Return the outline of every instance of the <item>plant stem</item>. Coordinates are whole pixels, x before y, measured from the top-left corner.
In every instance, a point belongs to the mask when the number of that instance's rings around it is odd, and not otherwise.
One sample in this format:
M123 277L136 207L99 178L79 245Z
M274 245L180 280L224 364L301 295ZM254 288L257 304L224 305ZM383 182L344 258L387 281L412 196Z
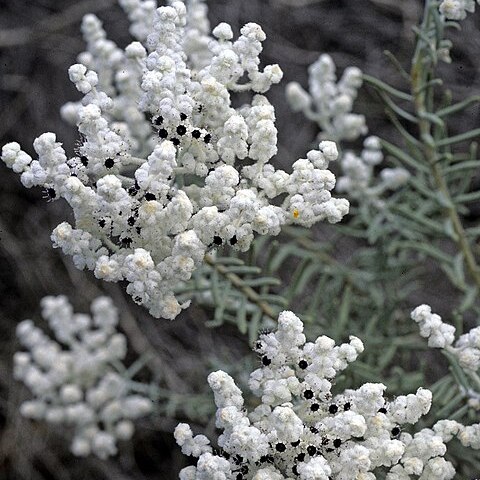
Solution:
M259 294L252 288L246 285L240 277L234 273L229 272L227 267L221 264L216 263L214 258L207 254L204 258L205 262L230 281L230 283L244 294L252 303L256 304L263 313L268 317L276 321L278 316L274 309L266 302L261 299Z
M423 37L419 37L417 41L417 48L413 60L411 74L412 95L414 99L415 111L419 119L418 125L423 148L424 159L429 166L436 186L445 199L445 209L456 235L455 240L459 249L462 253L469 273L475 284L480 288L480 270L473 253L465 231L457 211L440 165L438 161L440 155L437 149L438 145L433 141L432 128L432 123L429 118L429 112L427 106L427 99L431 98L433 86L425 87L433 75L435 65L425 49L432 48L436 41L433 34L429 45ZM431 0L426 1L424 18L421 29L428 36L431 23Z

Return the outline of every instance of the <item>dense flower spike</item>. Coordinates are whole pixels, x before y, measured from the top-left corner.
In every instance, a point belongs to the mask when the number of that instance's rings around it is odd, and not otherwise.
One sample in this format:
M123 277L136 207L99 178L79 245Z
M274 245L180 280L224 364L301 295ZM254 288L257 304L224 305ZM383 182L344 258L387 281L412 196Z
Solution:
M368 130L364 116L352 113L354 101L362 84L362 73L357 67L350 67L345 70L341 79L336 83L335 65L329 54L322 54L318 60L309 67L309 92L305 91L296 81L287 84L286 97L294 111L302 111L307 118L316 122L321 130L320 138L337 142L352 141L365 134ZM369 136L364 141L364 147L360 155L348 150L341 153L340 164L343 175L338 180L336 191L347 194L350 199L363 204L372 204L379 208L383 208L384 202L381 197L385 191L398 189L408 181L410 173L402 167L382 169L377 179L373 170L384 160L379 137Z
M340 161L343 175L338 180L336 188L338 192L346 192L350 198L360 202L367 203L369 202L381 208L385 202L380 198L385 191L397 189L406 183L410 177L410 173L405 169L401 167L391 168L384 168L380 171L379 178L375 177L374 168L383 161L383 156L379 138L374 136L368 136L364 142L364 147L359 157L352 151L346 151L343 155Z
M474 372L480 370L480 327L473 328L468 332L459 336L455 343L455 327L443 322L439 315L432 313L430 305L420 305L412 311L411 318L420 326L420 333L423 337L428 338L428 345L433 348L442 348L456 357L461 367Z
M279 315L277 332L261 335L255 347L263 365L251 374L249 384L252 393L260 399L259 405L250 412L245 408L242 393L229 375L222 371L211 373L207 379L214 393L217 407L216 426L223 431L218 440L219 452L212 448L204 435L194 436L187 424L178 424L174 436L185 454L198 457L197 465L184 468L180 474L180 480L199 480L215 478L229 480L277 480L298 478L304 480L375 480L377 473L383 472L388 480L404 480L418 478L422 480L451 479L455 473L453 466L443 458L446 450L445 442L457 435L465 445L474 445L474 427L465 427L455 422L438 422L433 429L425 429L413 435L403 432L404 425L414 424L430 410L432 396L429 390L421 388L415 393L389 400L384 395L386 388L383 384L367 383L356 389L349 389L337 394L331 392L335 376L347 367L363 350L363 343L357 337L350 337L349 343L336 346L333 340L325 336L318 337L315 342L306 342L301 321L291 312L285 311Z
M287 99L294 111L302 111L306 117L316 122L322 130L321 137L325 139L337 141L348 140L354 140L368 131L364 116L352 113L353 103L362 84L362 73L357 67L350 67L345 70L340 80L336 83L335 65L331 57L327 54L322 54L317 61L309 67L309 92L305 91L297 82L292 82L287 85L286 93Z
M28 387L34 396L32 400L25 401L19 408L23 416L37 420L44 420L53 425L63 425L75 429L71 447L72 453L78 456L86 456L92 453L102 458L117 454L116 440L129 440L134 432L134 420L151 412L153 406L150 399L131 390L131 381L116 368L126 355L126 338L116 331L118 314L111 300L106 297L99 297L91 303L91 315L74 313L66 297L45 297L42 301L42 315L54 333L56 340L52 340L29 320L22 321L17 328L17 337L27 351L17 352L14 357L14 376Z
M297 224L309 227L318 221L339 222L348 211L348 200L331 198L336 179L327 167L338 155L334 142L323 141L303 159L294 162L292 174L275 169L269 162L278 150L274 108L263 94L283 77L279 65L269 65L260 71L258 58L266 35L258 25L251 23L244 26L235 41L230 25L221 22L210 35L205 5L201 0L178 1L157 9L152 1L120 0L132 23L131 32L138 39L122 50L106 38L101 22L93 15L84 16L82 30L88 49L69 70L70 79L84 96L81 102L67 104L62 111L64 118L78 126L81 138L77 156L69 159L53 133L44 133L33 144L39 160L34 160L15 143L5 145L2 152L3 161L19 174L25 187L42 185L53 199L64 198L73 209L76 224L61 223L52 234L54 245L73 257L76 267L93 270L96 276L107 281L128 281L127 289L136 303L146 306L153 316L174 319L189 302L180 305L172 290L178 283L189 279L209 249L224 243L242 251L248 250L255 234L277 235L284 224ZM231 93L253 91L252 102L235 109L231 103ZM358 77L354 72L344 77L342 92L356 88ZM346 132L353 127L347 123L342 127Z

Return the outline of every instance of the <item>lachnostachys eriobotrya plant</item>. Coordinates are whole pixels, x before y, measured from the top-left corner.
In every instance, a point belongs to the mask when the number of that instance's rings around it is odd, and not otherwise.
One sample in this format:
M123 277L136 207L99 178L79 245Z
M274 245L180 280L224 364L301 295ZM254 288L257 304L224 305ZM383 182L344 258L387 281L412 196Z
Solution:
M364 138L362 151L358 153L351 149L347 149L345 145L367 134L368 129L366 116L353 112L354 102L363 83L363 73L358 67L347 67L337 82L336 67L330 55L322 54L308 69L308 92L297 82L290 82L286 88L286 97L293 111L300 111L310 120L316 123L320 129L319 139L335 140L341 148L340 161L341 176L337 180L336 191L347 194L350 199L363 204L369 204L381 209L385 206L381 196L389 191L398 189L408 181L410 174L404 167L385 167L378 171L384 158L379 138L374 135Z
M427 338L429 347L440 349L451 363L451 372L457 384L457 402L453 401L452 406L458 408L453 416L458 417L469 412L469 408L476 412L480 411L480 326L472 328L467 332L462 334L455 340L456 327L443 321L438 314L433 313L430 306L425 304L419 306L412 311L411 318L418 324L421 336ZM480 446L480 430L477 430L474 442ZM466 400L466 405L460 404Z
M213 448L205 435L194 436L189 426L184 423L177 425L175 437L184 454L198 457L197 465L182 469L180 480L280 480L297 478L303 480L373 480L379 478L390 480L449 480L455 476L455 467L444 456L447 450L446 444L456 436L464 446L480 449L479 425L465 426L450 420L440 420L430 428L413 430L413 425L431 409L432 393L421 387L415 393L388 399L385 385L378 383L365 383L358 388L335 392L335 378L363 352L363 344L359 338L351 336L349 342L336 346L334 340L322 335L313 342L306 342L302 321L291 312L285 311L279 315L277 331L260 336L255 348L261 359L262 366L250 374L249 389L258 399L254 408L247 410L242 393L230 376L222 371L213 372L207 377L217 405L216 426L223 431L218 438L218 449Z
M18 174L26 187L43 186L51 199L63 198L73 209L75 225L63 222L52 233L53 244L72 257L76 266L94 271L96 277L113 282L126 280L128 292L136 303L146 306L153 316L174 319L189 302L179 303L172 290L178 283L189 279L208 251L224 243L245 252L250 246L255 234L277 235L283 225L293 223L309 227L319 220L338 222L348 211L348 200L331 198L336 179L328 169L329 162L338 158L335 142L325 141L292 164L292 174L276 169L269 162L278 150L274 108L263 94L283 77L279 65L269 65L259 70L259 57L266 34L254 23L246 24L235 41L230 25L221 22L210 35L203 2L194 0L186 2L173 1L170 6L156 8L154 2L120 0L120 4L132 20L131 32L138 39L122 50L108 40L100 22L93 14L84 17L82 28L88 49L69 70L70 79L84 96L81 102L65 105L63 116L78 126L80 141L76 154L69 159L54 133L46 133L34 140L35 160L14 142L3 146L2 160ZM252 101L234 109L231 102L232 93L253 91Z
M73 454L81 457L94 454L103 459L117 454L117 440L130 440L134 432L133 421L152 412L153 404L151 399L138 391L123 363L127 353L127 338L117 331L118 311L109 297L98 297L91 303L91 315L75 313L66 296L47 296L41 300L42 316L47 322L55 337L51 338L40 330L32 320L24 320L17 325L17 336L24 350L14 353L14 377L23 382L33 395L33 399L24 401L20 407L20 413L27 418L44 421L53 426L62 426L74 430L70 448Z

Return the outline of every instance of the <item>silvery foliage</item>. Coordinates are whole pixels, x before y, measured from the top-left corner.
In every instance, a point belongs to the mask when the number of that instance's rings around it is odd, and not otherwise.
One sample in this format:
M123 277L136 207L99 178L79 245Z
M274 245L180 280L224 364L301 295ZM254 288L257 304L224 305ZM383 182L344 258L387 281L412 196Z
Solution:
M184 468L179 475L181 480L233 479L240 480L277 480L299 478L303 480L374 480L381 471L387 480L419 479L424 480L445 480L453 478L456 469L444 457L447 442L457 435L464 445L479 448L478 426L466 427L448 420L439 421L432 429L423 429L413 434L402 431L406 426L415 424L431 408L432 394L428 389L419 388L416 393L389 400L385 397L386 385L367 383L356 389L348 389L337 394L332 393L335 377L357 358L364 348L361 340L351 335L349 342L336 346L334 340L322 335L313 342L306 342L302 322L290 311L280 313L276 332L261 335L255 347L263 365L250 375L249 386L252 393L259 398L258 405L249 412L245 406L242 393L230 376L222 371L211 373L208 378L217 406L216 425L222 432L217 440L220 449L214 450L204 435L194 436L188 424L179 424L175 431L175 437L184 454L198 457L197 465Z
M74 430L71 451L78 456L86 456L93 453L103 459L117 453L117 440L129 440L134 432L134 420L151 412L153 405L150 399L133 391L130 379L116 368L126 356L126 337L117 331L118 313L109 297L99 297L91 303L91 315L76 313L65 296L42 298L42 315L53 332L55 339L49 337L30 320L22 321L17 328L17 336L21 344L27 350L14 353L14 376L28 387L35 398L23 402L19 410L23 416L37 420L43 420L52 425L64 425Z
M298 82L290 82L286 89L286 97L293 110L302 112L309 119L317 123L321 130L319 135L320 139L336 141L340 144L356 140L361 136L368 133L365 116L352 113L355 100L363 81L361 70L355 67L347 67L337 82L335 63L328 54L323 54L309 68L309 75L308 79L309 91L304 90ZM342 152L340 160L342 175L337 181L336 192L345 192L351 199L363 204L371 203L380 208L384 205L380 197L385 191L397 189L406 183L411 174L405 169L400 167L394 168L382 168L378 177L374 171L384 159L379 138L375 136L365 138L362 151L358 154L350 150Z
M93 270L97 278L114 282L126 280L128 292L136 303L146 306L153 316L174 319L189 302L180 304L174 294L174 286L189 279L208 251L223 243L245 252L250 246L255 234L277 235L283 225L293 223L309 227L318 221L338 222L348 211L348 200L331 198L336 179L327 166L338 155L335 143L326 141L293 164L291 173L275 169L269 162L278 150L274 108L263 94L283 77L279 65L269 65L260 71L259 58L266 35L258 25L251 23L244 26L235 41L230 25L221 22L210 34L204 2L197 0L171 2L171 6L157 8L154 1L119 0L132 22L131 34L138 39L122 50L107 38L100 21L93 15L86 15L81 26L88 49L69 70L70 79L84 96L81 102L67 104L62 111L64 118L76 124L81 135L77 155L69 159L54 133L44 133L33 144L39 160L34 160L14 142L3 146L2 160L18 174L26 187L42 185L51 199L64 198L74 210L75 227L64 221L52 233L53 244L71 256L77 268ZM230 102L232 93L253 91L252 101L235 109Z

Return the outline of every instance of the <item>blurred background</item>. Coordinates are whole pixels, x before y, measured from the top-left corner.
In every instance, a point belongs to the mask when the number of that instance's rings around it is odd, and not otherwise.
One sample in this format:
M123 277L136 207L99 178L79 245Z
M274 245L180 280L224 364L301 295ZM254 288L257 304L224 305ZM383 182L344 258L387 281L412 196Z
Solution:
M174 443L171 433L175 425L188 414L198 431L214 432L213 421L205 423L205 418L212 410L212 398L202 396L206 386L206 375L211 369L234 364L250 355L249 343L235 328L207 329L204 325L212 313L194 305L173 322L153 319L124 293L122 285L110 285L96 281L92 273L77 271L70 260L51 247L50 233L57 224L70 218L70 213L63 201L47 202L41 189L25 190L16 174L0 164L0 480L174 479L186 461ZM90 301L101 293L112 296L121 310L121 328L129 338L132 360L148 350L152 355L150 368L141 374L141 380L157 382L173 394L174 401L173 416L161 408L157 414L139 422L133 442L120 445L120 455L105 462L95 458L79 459L69 454L69 432L21 418L17 407L30 393L12 379L12 354L19 348L15 336L16 323L26 318L39 319L39 301L43 296L56 294L67 294L77 311L88 311ZM412 27L420 20L423 2L416 0L207 0L212 27L222 21L230 23L236 35L246 22L258 22L268 35L262 58L265 64L278 63L284 72L282 84L273 87L268 96L276 109L279 144L278 165L286 166L304 155L313 145L317 130L302 114L293 114L283 98L286 82L295 80L306 86L307 68L322 53L331 53L340 74L346 66L353 65L400 88L406 88L383 51L389 48L407 68L413 45ZM70 156L78 138L76 130L63 123L58 112L64 102L79 99L79 94L68 80L67 70L84 47L80 32L80 20L85 13L93 12L102 20L110 38L123 48L131 41L126 17L114 0L2 0L0 6L0 145L13 141L19 142L27 153L33 154L32 141L42 132L53 131ZM445 69L445 75L456 99L479 82L477 67L480 38L472 19L463 22L463 32L451 53L456 66ZM383 116L383 107L372 90L365 88L361 92L354 111L366 114L371 133L392 138L396 137ZM462 130L478 124L478 107L462 119ZM314 231L315 238L322 238L322 228Z

